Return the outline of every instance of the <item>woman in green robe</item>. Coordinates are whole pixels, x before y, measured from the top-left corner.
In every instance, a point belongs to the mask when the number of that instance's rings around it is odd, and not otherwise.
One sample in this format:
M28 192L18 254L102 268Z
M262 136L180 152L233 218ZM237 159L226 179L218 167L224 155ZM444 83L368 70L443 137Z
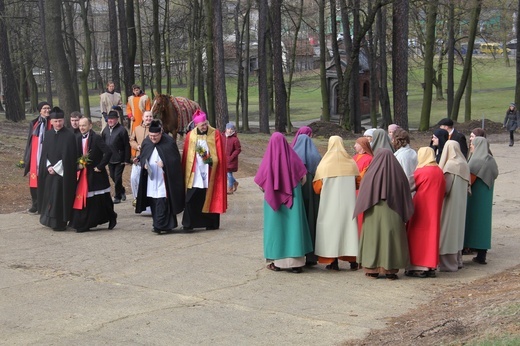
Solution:
M465 230L464 247L477 250L477 256L473 258L473 261L480 264L487 264L486 260L487 250L491 248L492 213L494 182L498 175L498 168L495 160L489 153L489 144L486 138L482 137L475 137L472 141L470 147L470 155L468 162L471 174L471 193L468 197Z

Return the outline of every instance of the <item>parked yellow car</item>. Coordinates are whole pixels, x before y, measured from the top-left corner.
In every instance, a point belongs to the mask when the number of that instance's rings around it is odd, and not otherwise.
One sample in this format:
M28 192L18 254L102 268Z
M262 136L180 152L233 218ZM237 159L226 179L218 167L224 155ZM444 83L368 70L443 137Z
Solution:
M488 54L499 55L503 53L503 48L501 44L497 43L482 43L480 46L480 52L483 54ZM510 52L510 49L506 48L508 53Z

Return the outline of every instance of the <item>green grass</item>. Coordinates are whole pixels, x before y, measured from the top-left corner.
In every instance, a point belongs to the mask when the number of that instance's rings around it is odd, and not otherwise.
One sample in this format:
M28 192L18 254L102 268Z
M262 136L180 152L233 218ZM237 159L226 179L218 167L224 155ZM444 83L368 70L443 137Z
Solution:
M514 57L510 57L511 67L506 67L503 58L495 59L488 57L474 57L472 105L472 120L483 118L498 122L502 122L509 103L514 100L514 89L516 81L516 71ZM295 74L291 95L291 121L301 121L321 118L321 96L318 70ZM409 125L412 129L418 127L422 105L423 93L421 85L423 81L423 68L411 63L409 74L408 107ZM258 97L258 90L255 77L251 76L249 94L249 119L253 121L258 119L259 106ZM235 119L236 96L237 82L236 78L227 78L228 111L231 120ZM431 120L432 125L442 118L446 117L446 99L438 101L434 98L432 103ZM455 90L458 86L462 70L462 65L456 65L455 78ZM187 89L183 87L174 87L173 95L187 96ZM99 96L97 93L89 98L91 106L99 106ZM464 100L462 100L459 115L459 122L464 122ZM445 71L443 78L443 89L446 89L447 76ZM147 87L147 92L150 96L152 92Z

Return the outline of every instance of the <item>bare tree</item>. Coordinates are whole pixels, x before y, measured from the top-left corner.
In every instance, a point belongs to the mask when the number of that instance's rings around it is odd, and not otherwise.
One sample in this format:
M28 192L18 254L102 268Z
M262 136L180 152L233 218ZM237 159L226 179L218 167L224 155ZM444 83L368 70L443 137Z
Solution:
M133 65L131 64L130 57L129 43L128 36L127 15L125 7L125 0L117 0L118 11L119 29L120 42L121 48L122 68L123 76L124 88L122 88L126 97L130 96L132 93L132 84L134 84ZM128 3L132 3L132 0L129 0ZM144 90L144 84L142 87Z
M90 118L90 105L88 85L88 79L90 72L91 61L92 53L92 38L91 31L89 23L89 2L79 1L80 14L82 21L83 27L83 31L85 36L84 49L84 56L82 69L79 75L81 86L81 91L83 103L83 112L84 116Z
M330 121L329 93L326 76L326 64L328 55L326 42L325 29L325 1L320 0L316 0L319 10L319 33L320 55L320 85L322 101L322 107L321 120L326 121Z
M114 83L116 90L121 90L120 80L121 82L119 66L119 43L117 29L117 15L116 0L108 0L108 13L109 17L108 20L110 24L109 27L110 49L111 65L112 78L111 79Z
M48 51L55 82L60 106L64 110L67 120L71 112L80 109L79 101L71 88L72 80L69 65L63 44L63 33L61 29L62 17L62 2L58 0L45 0L45 17L46 31L48 36L47 45Z
M40 26L41 42L41 46L44 65L45 71L46 101L50 104L52 104L52 94L51 71L50 62L49 58L47 40L47 36L45 18L45 11L44 0L38 0L39 14Z
M424 71L423 94L422 108L419 129L421 131L425 131L429 129L432 99L434 73L433 68L434 54L435 33L437 18L438 0L429 0L426 10L427 15L426 24L426 39L424 59Z
M8 37L6 27L4 20L8 16L5 16L5 7L4 0L0 0L0 41L6 45L0 50L0 69L2 72L2 80L4 88L6 111L6 119L16 122L26 119L23 107L18 96L16 81L13 71L10 54L8 47Z
M213 25L213 13L214 9L212 0L204 0L204 7L206 30L206 56L207 60L206 83L206 91L207 99L206 110L208 115L208 119L211 124L215 126L215 87L214 83L215 79L214 75L215 71L214 51L213 42L214 38Z
M393 20L392 43L392 64L393 96L394 116L396 124L407 130L408 128L408 41L408 11L409 5L408 0L396 0L393 4Z
M267 0L258 0L258 77L259 99L259 131L262 133L269 133L269 105L267 72L268 69L266 47L269 33L268 28L268 7Z
M378 92L381 108L383 122L383 126L386 127L393 122L391 112L388 84L388 69L386 44L387 12L385 7L383 7L378 11L376 29L377 27L376 35L380 48L380 53L378 61L378 70L380 85Z
M282 0L273 0L271 3L272 25L271 35L272 39L273 55L273 71L274 83L275 105L275 129L279 132L285 132L287 124L287 91L285 85L284 79L282 42L281 41L281 12Z
M221 0L214 0L213 21L213 44L214 58L215 62L214 85L215 111L215 125L219 130L224 131L229 119L227 100L224 57L222 18L222 5Z

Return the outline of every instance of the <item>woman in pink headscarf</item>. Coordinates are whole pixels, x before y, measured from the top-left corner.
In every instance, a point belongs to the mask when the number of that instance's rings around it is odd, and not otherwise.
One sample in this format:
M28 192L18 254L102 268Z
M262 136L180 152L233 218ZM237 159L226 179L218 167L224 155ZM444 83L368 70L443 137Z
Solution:
M302 161L293 149L288 144L282 133L275 132L271 137L267 148L254 180L264 193L264 255L267 260L272 262L267 265L268 270L278 271L282 268L290 269L296 273L302 272L302 268L305 264L305 255L313 250L312 244L303 201L301 186L305 181L307 170Z

